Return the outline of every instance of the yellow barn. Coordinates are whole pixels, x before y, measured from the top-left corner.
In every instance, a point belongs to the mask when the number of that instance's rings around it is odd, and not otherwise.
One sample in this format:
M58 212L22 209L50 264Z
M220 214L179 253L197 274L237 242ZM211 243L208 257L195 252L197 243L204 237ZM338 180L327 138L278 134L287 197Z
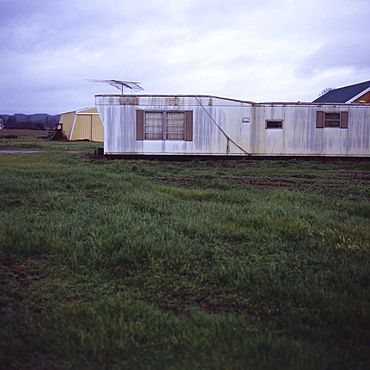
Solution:
M86 140L100 142L104 142L104 132L103 125L98 112L97 108L84 108L86 109L77 110L72 112L64 113L61 116L59 124L63 124L63 129L65 134L68 139L73 141L80 140Z

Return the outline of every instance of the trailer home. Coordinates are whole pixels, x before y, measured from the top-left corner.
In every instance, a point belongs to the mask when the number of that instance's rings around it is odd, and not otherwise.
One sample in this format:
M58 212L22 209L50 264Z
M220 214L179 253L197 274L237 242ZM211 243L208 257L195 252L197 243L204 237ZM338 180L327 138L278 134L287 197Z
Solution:
M109 155L141 155L224 156L317 156L370 157L370 104L316 103L257 103L213 96L197 95L96 95L96 103L104 128L104 154Z

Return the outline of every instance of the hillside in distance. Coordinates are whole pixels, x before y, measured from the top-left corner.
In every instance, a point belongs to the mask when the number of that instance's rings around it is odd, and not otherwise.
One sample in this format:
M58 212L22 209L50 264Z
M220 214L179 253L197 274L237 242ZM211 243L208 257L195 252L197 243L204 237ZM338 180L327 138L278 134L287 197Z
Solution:
M13 115L0 114L0 122L3 126L7 127L7 124L12 125L19 123L33 123L42 124L46 128L53 128L59 121L61 115L50 115L45 113L41 113L31 114L30 115L21 113L17 113Z

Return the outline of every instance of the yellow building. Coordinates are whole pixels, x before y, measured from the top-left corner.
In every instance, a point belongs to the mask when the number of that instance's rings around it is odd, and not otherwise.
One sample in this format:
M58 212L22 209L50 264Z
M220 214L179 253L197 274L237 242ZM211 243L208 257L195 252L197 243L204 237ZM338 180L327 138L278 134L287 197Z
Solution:
M100 142L104 142L104 132L103 125L98 112L97 108L88 108L84 109L78 110L72 112L64 113L61 116L59 124L63 124L63 129L67 138L72 141L79 140L86 140Z

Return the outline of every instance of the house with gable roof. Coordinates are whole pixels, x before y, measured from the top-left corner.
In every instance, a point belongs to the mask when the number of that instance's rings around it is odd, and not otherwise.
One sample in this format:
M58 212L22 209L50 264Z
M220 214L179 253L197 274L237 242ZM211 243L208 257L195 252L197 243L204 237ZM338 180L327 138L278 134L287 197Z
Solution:
M365 82L359 83L329 90L324 94L318 98L313 101L313 103L344 103L348 104L353 103L370 103L370 80Z

